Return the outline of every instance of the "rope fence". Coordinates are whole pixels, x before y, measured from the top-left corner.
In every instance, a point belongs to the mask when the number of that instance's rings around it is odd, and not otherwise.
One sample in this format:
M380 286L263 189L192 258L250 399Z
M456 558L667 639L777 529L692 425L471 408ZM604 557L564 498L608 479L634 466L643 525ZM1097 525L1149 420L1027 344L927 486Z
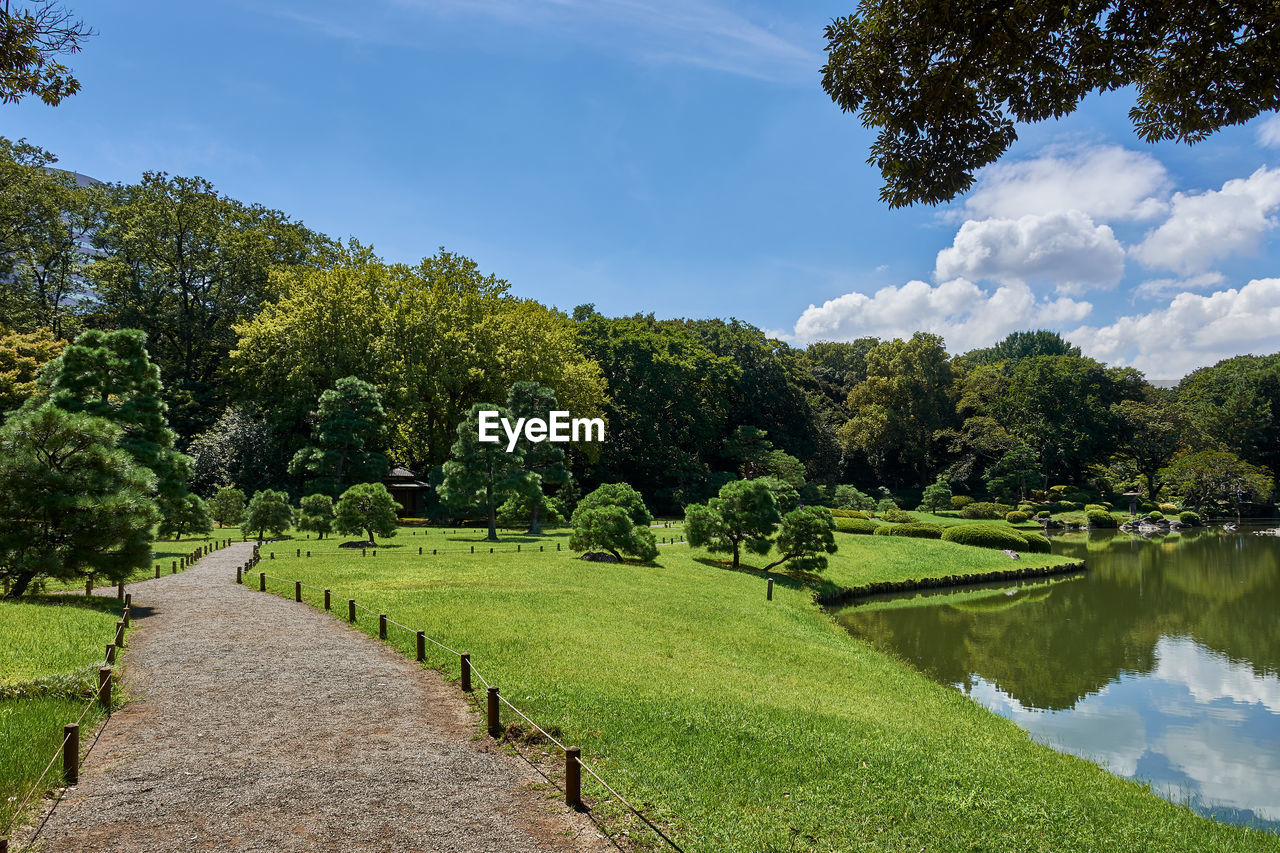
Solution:
M75 722L64 726L62 740L39 777L28 790L11 816L0 837L0 853L9 853L9 842L11 833L34 796L45 789L43 784L61 755L63 759L62 783L68 786L78 783L80 764L80 726L96 703L110 718L113 701L113 680L116 674L117 653L126 646L125 632L130 627L132 612L132 593L125 593L123 581L117 585L117 598L123 602L121 618L116 624L112 643L106 645L104 658L98 669L98 684L93 696L84 706ZM201 558L231 544L231 539L209 541L172 561L171 575L194 565ZM162 564L155 563L155 579L162 576ZM92 583L86 585L86 594L92 593Z
M525 548L523 544L516 544L514 548L482 545L469 545L466 549L442 548L437 547L428 549L424 546L417 546L417 556L475 555L558 553L567 550L561 542L557 542L552 550L548 544L539 544L535 550L532 546ZM655 544L662 545L686 544L686 539L683 534L659 537ZM361 557L377 557L379 548L366 546L359 548ZM312 558L312 550L295 547L295 558ZM396 545L390 547L396 555L413 552L400 551L404 546ZM277 556L275 551L269 551L266 559L275 560ZM283 551L282 556L287 558L287 551ZM280 543L286 540L272 540ZM384 544L383 550L388 550Z
M459 659L461 672L461 690L471 694L473 677L482 684L486 692L486 722L489 736L500 739L504 733L501 723L500 706L504 705L563 753L565 761L565 804L576 810L588 810L581 798L581 771L585 770L611 796L646 825L664 842L679 853L684 852L664 831L606 782L596 769L583 760L578 747L568 746L541 726L501 694L499 687L491 683L471 661L469 654L457 651L441 641L357 603L355 599L348 599L348 622L355 623L357 609L378 618L380 640L388 640L388 626L395 626L416 638L417 661L425 661L425 643L429 642ZM304 584L300 581L259 572L259 591L268 592L267 581L293 586L296 601L304 602L300 590L307 588L323 594L325 610L331 610L332 591ZM244 584L244 575L262 561L256 545L254 553L244 565L236 567L236 583Z

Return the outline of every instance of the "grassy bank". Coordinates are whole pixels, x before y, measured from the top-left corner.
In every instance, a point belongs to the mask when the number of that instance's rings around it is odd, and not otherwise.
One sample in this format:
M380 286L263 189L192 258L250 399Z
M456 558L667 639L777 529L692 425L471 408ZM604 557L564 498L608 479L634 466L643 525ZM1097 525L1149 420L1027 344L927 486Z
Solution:
M63 738L63 725L77 721L96 689L97 669L104 656L105 645L113 639L120 608L116 600L73 596L38 596L18 602L0 601L0 830L6 827L20 803L55 754ZM99 722L101 715L96 704L81 722L82 748L87 747L86 736ZM45 779L44 789L62 784L60 760Z
M1277 837L1212 823L1083 761L1034 744L1020 729L847 634L813 604L814 579L783 578L767 603L762 576L754 570L731 571L699 551L667 545L653 566L586 563L566 552L429 555L431 546L484 545L477 533L404 532L368 557L338 549L336 540L264 545L261 570L331 590L339 602L348 596L472 655L478 669L541 724L558 728L618 788L671 829L687 851L970 850L1280 850ZM828 580L845 584L1010 565L1000 553L934 541L843 535ZM456 678L458 661L429 645L428 662ZM588 778L583 791L607 816L620 814ZM393 628L392 641L409 653L413 638ZM554 546L563 534L518 540ZM376 634L376 620L362 614L359 629ZM635 828L636 841L653 841L645 829ZM299 544L314 557L293 557Z

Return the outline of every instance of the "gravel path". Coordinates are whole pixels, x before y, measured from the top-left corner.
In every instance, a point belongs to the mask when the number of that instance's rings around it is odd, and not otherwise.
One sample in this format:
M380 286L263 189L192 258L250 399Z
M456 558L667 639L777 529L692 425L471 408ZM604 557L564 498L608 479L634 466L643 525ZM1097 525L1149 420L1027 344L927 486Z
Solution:
M124 691L135 700L112 716L84 764L79 785L68 790L36 838L36 849L51 851L278 851L349 850L519 853L550 850L595 851L611 849L587 817L573 813L533 786L543 781L528 765L475 736L475 723L455 687L380 643L310 607L234 584L234 568L251 554L251 544L236 544L210 555L185 572L129 586L138 616L125 660Z

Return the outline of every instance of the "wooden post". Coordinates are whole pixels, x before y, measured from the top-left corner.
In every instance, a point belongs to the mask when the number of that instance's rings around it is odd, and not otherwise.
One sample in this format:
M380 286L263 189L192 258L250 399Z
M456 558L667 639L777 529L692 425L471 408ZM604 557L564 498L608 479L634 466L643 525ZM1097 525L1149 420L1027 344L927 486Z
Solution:
M110 643L106 645L105 662L108 664L114 664L116 653L116 647L114 643Z
M301 581L295 581L295 602L302 602L302 585Z
M260 573L260 591L265 592L266 590L266 578L265 573Z
M490 686L487 692L487 716L488 732L491 737L497 738L501 736L502 732L499 714L499 687Z
M131 603L132 593L125 593L124 598L125 606L131 608Z
M423 553L423 549L422 546L419 546L418 550L420 557Z
M309 549L306 553L306 557L309 558L311 557L311 552Z
M566 747L565 752L565 799L566 805L573 809L578 810L582 809L581 793L580 747Z
M123 601L125 596L123 580L117 584L117 600Z
M63 764L64 775L64 784L69 785L76 785L78 780L79 744L79 731L78 724L72 723L64 726Z
M356 622L356 604L354 599L348 599L348 610L349 622L353 624Z
M387 639L387 618L385 614L379 614L379 638L383 640Z
M269 552L269 559L274 560L274 552Z
M111 704L111 688L112 667L101 667L99 670L99 678L98 699L102 706L109 712Z
M460 655L461 671L461 689L465 692L471 692L472 688L471 679L471 667L469 653L463 653Z
M125 607L122 611L122 620L125 628L130 627L131 617L130 607Z
M433 547L433 555L434 557L437 553L437 549L434 549Z
M242 577L242 568L239 566L237 566L236 571L236 584L243 584Z
M172 562L172 573L176 573L177 571L177 561L175 560L173 561Z
M561 543L557 542L557 551L558 553L561 549Z
M375 547L372 552L372 556L375 557L377 556L377 550Z
M122 647L125 645L124 640L124 625L123 621L117 621L116 625L115 640L116 647Z
M155 567L155 578L160 578L161 574L161 568L158 563Z
M297 557L301 557L301 548L297 549Z
M324 609L328 612L331 608L331 591L328 589L324 589Z
M425 631L416 631L416 657L417 661L421 662L425 660Z
M470 552L473 554L474 554L474 545L472 545L471 548Z
M769 578L767 585L767 600L772 602L773 596L773 590L774 582L773 578Z
M361 549L362 557L368 556L367 555L366 550L367 549L363 548Z
M521 551L521 546L518 542L517 547L517 553L520 553Z

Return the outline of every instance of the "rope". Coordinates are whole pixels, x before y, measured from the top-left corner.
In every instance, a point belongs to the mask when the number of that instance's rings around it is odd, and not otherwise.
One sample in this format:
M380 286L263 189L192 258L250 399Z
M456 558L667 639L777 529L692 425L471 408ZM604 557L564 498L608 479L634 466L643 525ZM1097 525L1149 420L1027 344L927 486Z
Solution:
M585 770L593 777L613 796L638 817L675 850L683 853L683 850L658 827L610 786L594 769L579 757L577 761L580 767Z
M18 818L37 789L39 789L45 777L65 748L71 735L66 734L58 748L54 753L46 767L13 814L4 832L5 838L9 835Z
M567 747L543 728L539 726L531 719L507 700L505 696L499 694L499 700L519 716L527 722L535 729L561 749L563 751L567 751Z

